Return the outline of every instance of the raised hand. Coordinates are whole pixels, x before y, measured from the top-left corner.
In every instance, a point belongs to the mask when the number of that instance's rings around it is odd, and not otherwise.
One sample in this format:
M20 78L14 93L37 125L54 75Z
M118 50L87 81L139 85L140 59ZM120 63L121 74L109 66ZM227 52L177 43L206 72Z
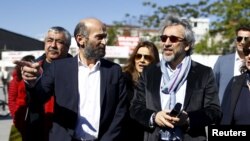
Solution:
M30 82L28 81L33 81L37 79L41 74L41 67L39 63L37 61L36 63L25 61L17 61L17 60L13 62L15 64L21 67L21 71L22 77L24 80Z

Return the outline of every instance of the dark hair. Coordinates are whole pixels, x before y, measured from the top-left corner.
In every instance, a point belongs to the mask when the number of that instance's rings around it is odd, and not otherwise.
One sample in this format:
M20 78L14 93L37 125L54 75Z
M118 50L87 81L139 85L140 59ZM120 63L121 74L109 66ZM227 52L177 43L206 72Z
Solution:
M245 60L243 64L240 68L240 73L242 74L248 71L248 68L246 66Z
M237 28L236 29L235 31L236 35L237 35L239 31L249 31L250 33L250 26L248 25L241 25Z
M132 79L135 85L138 81L138 79L140 75L138 71L136 70L135 63L135 56L140 48L142 47L146 47L148 48L153 59L152 58L152 62L150 62L150 64L154 63L158 63L160 59L159 58L159 53L157 48L154 43L147 41L143 41L139 42L137 46L134 49L132 53L128 59L127 63L125 64L123 68L123 72L125 72L131 75Z
M247 40L245 44L243 46L243 52L244 56L245 56L249 55L250 51L250 40ZM249 71L246 65L246 61L244 58L244 63L243 64L240 68L240 72L243 73L248 71L249 73L250 71L250 69Z
M20 59L23 61L33 62L35 59L36 58L32 55L27 55L23 57ZM16 65L15 68L16 74L17 72L17 77L19 81L22 80L21 67L18 65Z
M88 37L89 36L89 32L87 27L85 23L86 22L79 22L76 26L74 31L74 35L75 39L77 39L76 36L79 35L83 35L81 36ZM78 48L80 46L78 42L76 41L77 43Z

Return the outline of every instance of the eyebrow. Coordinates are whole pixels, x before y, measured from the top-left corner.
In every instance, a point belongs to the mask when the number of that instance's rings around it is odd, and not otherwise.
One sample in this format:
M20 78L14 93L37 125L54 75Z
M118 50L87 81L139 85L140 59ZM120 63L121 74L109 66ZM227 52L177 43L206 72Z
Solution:
M107 33L100 33L102 34L97 34L94 36L99 37L97 36L101 37L99 36L103 37L101 36L107 36Z

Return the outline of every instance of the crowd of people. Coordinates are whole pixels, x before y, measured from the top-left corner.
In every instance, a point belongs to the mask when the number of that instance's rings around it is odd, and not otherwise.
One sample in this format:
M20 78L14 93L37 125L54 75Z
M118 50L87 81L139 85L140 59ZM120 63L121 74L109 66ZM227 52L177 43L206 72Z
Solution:
M79 53L73 57L68 53L71 42L71 33L62 27L56 26L49 28L44 40L44 54L38 58L31 55L25 56L20 60L15 61L16 66L12 74L12 78L8 86L9 95L8 100L9 106L13 120L9 141L19 140L24 141L203 141L207 140L206 127L212 125L249 125L250 105L250 27L245 25L239 27L236 31L236 52L231 55L221 56L215 64L214 69L194 61L191 57L195 44L195 35L188 20L174 16L168 16L162 23L159 39L162 57L160 59L158 49L152 41L140 41L128 58L127 62L123 67L104 58L106 52L107 36L106 24L95 18L87 18L80 20L75 27L73 35L79 48ZM244 115L241 110L244 109Z

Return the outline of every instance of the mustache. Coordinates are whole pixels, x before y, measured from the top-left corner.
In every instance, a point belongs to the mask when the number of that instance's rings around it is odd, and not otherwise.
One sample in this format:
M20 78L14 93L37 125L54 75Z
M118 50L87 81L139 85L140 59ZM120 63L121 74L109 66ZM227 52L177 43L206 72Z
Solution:
M57 48L51 47L50 48L49 46L48 51L55 52L59 52Z
M103 44L99 44L98 47L99 48L105 48L107 46Z

